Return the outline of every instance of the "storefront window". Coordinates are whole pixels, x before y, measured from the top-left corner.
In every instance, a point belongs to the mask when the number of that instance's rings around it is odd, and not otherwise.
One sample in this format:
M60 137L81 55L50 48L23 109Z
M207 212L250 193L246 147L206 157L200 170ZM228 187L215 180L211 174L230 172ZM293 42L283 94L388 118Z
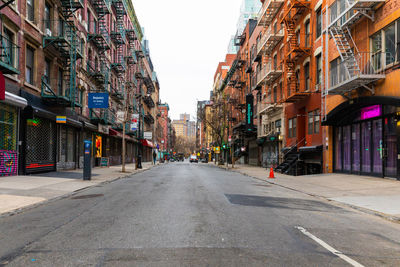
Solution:
M362 122L361 138L361 142L362 142L361 146L362 152L361 150L362 160L362 171L368 173L372 172L371 171L371 157L370 148L371 128L371 122L370 121L366 122Z
M17 138L16 134L17 130L17 116L16 109L12 107L1 104L0 105L0 150L16 150L16 142Z
M343 127L343 170L348 171L352 170L351 169L351 126L349 125Z
M373 173L380 174L382 173L382 169L383 149L382 128L382 121L383 120L379 119L378 120L374 120L372 123L373 127L372 132L373 136Z
M342 128L338 127L336 128L335 129L335 170L340 171L342 170L342 160L341 156L342 152L341 145L342 145L341 134L341 129Z
M74 158L75 138L75 131L71 128L68 129L68 133L67 140L68 138L67 157L67 161L69 162L73 162L75 161Z
M393 117L389 118L384 118L385 124L385 133L386 151L387 159L386 163L385 174L388 176L394 177L397 176L397 143L396 126L396 122Z
M352 126L352 159L352 171L355 172L359 172L360 170L360 124L356 124Z

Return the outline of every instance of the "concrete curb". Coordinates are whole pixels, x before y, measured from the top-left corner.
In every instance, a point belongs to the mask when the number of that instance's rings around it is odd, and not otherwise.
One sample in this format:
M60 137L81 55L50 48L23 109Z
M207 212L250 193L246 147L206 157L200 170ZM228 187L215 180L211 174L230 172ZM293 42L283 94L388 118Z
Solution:
M148 168L139 170L135 172L129 173L122 173L120 174L124 174L119 176L111 179L100 182L97 184L86 186L57 197L47 199L43 201L30 205L15 209L11 211L0 213L0 218L8 217L16 215L43 205L45 205L49 203L70 197L79 193L85 190L100 186L100 185L104 185L127 177L133 175L139 174L149 170L155 167L160 166L158 165L152 165Z
M363 212L363 213L376 216L382 218L391 222L398 223L400 224L400 217L394 216L389 214L383 213L365 208L333 200L321 195L313 194L300 190L295 188L282 185L263 179L256 177L244 172L242 172L238 169L226 168L226 166L216 165L211 165L227 171L235 172L252 178L255 179L290 190L305 194L309 196L316 197L323 200L327 201L337 206L351 208L357 211Z

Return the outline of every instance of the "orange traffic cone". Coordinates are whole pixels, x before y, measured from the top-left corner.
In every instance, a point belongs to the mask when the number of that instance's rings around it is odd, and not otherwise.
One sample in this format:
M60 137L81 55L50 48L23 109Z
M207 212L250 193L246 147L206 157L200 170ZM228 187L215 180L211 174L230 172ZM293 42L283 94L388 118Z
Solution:
M270 171L269 178L274 179L275 177L274 176L274 172L272 167L271 166Z

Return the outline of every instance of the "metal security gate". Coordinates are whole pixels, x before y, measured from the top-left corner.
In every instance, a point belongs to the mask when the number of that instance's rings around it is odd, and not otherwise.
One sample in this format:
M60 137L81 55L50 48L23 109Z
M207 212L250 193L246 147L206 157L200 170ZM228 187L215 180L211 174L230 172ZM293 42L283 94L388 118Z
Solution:
M17 175L18 163L17 145L17 110L11 106L0 104L0 176Z
M36 117L33 119L27 119L26 132L26 174L32 173L50 171L56 171L56 127L55 123L49 120L40 117Z

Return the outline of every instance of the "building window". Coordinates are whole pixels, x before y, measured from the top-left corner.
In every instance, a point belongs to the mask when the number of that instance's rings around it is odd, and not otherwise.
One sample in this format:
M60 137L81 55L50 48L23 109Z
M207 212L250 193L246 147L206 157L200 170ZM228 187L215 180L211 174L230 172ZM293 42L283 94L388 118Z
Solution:
M321 36L322 32L322 15L321 8L319 8L316 13L316 38L319 38Z
M372 56L373 66L375 70L377 70L381 69L382 66L381 61L382 43L382 37L381 32L377 32L379 33L373 35L371 38L372 51L373 55Z
M34 4L34 0L27 0L27 19L30 21L34 22L35 16L34 12L35 8Z
M296 118L293 118L288 120L288 137L291 138L296 137Z
M309 112L308 115L308 134L313 134L313 129L314 121L314 117L313 119L314 112Z
M281 133L281 120L277 120L275 123L276 134L277 133Z
M2 61L7 60L7 62L6 63L14 67L15 67L15 60L14 41L14 33L9 30L6 28L4 28L3 41L6 53L5 58L3 57Z
M277 103L277 86L274 86L273 91L274 103Z
M310 66L309 62L304 65L305 81L305 91L309 91L310 89L310 69L309 71Z
M384 30L385 40L385 45L386 59L385 64L388 65L393 63L396 51L395 30L395 24L392 24Z
M292 136L292 137L296 137L296 130L297 122L297 118L294 118L292 119L293 121Z
M305 24L305 47L310 47L311 44L310 39L310 20L307 20Z
M278 65L277 62L277 55L276 53L273 57L273 67L276 71Z
M31 46L27 45L26 48L26 65L25 76L26 82L33 85L34 83L34 55L35 51Z
M400 20L398 20L396 21L397 29L397 38L396 42L397 46L396 50L397 52L397 56L396 61L399 62L400 62Z
M50 59L49 61L46 57L45 62L44 77L44 81L48 84L50 84L50 74L51 64Z
M47 34L47 31L50 31L51 34L51 8L46 2L44 10L44 20L45 34Z
M330 86L333 86L339 83L344 81L346 77L346 72L344 64L342 64L341 60L339 57L334 60L330 62L330 68L331 72L330 77Z
M319 133L320 129L320 118L319 109L318 109L314 111L314 133L317 134Z
M59 68L58 73L58 94L64 96L65 96L64 93L63 86L64 88L63 83L63 76L64 74L62 68Z
M318 54L316 57L316 84L319 85L321 84L322 78L322 58L321 54Z

